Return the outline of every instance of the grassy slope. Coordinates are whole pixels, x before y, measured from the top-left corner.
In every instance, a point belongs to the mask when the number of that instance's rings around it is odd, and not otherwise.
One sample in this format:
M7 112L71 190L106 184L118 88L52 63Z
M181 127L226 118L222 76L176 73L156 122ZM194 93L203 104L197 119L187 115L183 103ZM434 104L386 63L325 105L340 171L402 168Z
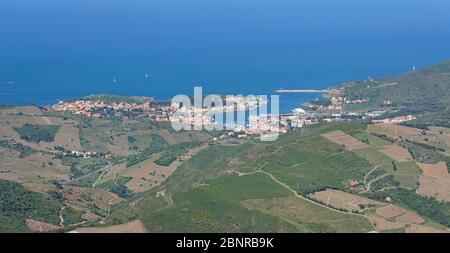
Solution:
M261 174L254 174L245 176L224 176L210 182L210 185L175 194L173 200L175 204L171 207L151 213L144 213L140 218L151 232L310 232L333 231L347 231L353 227L359 232L370 230L370 225L364 218L337 213L294 197L291 193L274 182L268 176ZM263 211L255 205L253 206L245 201L257 200L264 203L283 199L288 196L292 197L290 205L294 205L315 216L316 220L311 220L306 216L298 216L294 219L281 215L274 211ZM334 226L336 227L327 226L324 221L346 220L345 227Z
M337 129L342 129L348 132L362 132L366 125L357 123L350 124L344 123L334 125L313 127L285 135L275 142L271 143L253 142L242 145L230 146L212 146L196 155L186 162L163 184L171 192L190 189L194 184L203 183L209 179L225 174L233 169L243 172L252 172L261 167L289 184L291 188L297 189L297 182L301 182L301 191L316 190L323 187L343 188L345 181L351 179L360 179L371 168L371 164L334 143L328 141L319 134Z
M210 179L226 174L226 171L230 170L233 166L230 165L231 159L242 156L242 153L246 150L251 148L253 144L243 144L245 145L233 146L223 146L219 145L215 146L211 146L207 149L195 155L190 159L181 165L168 179L164 184L166 188L170 192L185 191L191 188L193 184L199 183L203 183Z
M345 188L346 180L356 178L360 179L371 167L370 163L332 143L321 137L321 133L337 129L342 129L350 133L364 131L365 124L354 124L343 123L335 125L313 127L283 136L274 143L251 142L244 145L228 146L211 146L206 150L199 153L183 164L163 185L167 193L173 196L174 206L165 209L151 191L143 194L138 208L127 206L118 209L109 220L113 223L121 222L120 216L126 216L130 219L141 218L150 231L164 232L183 231L199 232L222 231L242 232L259 231L273 232L280 231L314 232L333 231L367 231L371 229L369 223L363 218L357 216L341 217L334 227L328 222L340 214L295 197L287 203L286 209L299 207L313 213L320 209L314 221L310 221L310 216L291 218L276 212L268 212L261 209L259 201L274 201L278 198L293 197L292 193L279 190L280 186L269 178L261 174L256 174L240 177L225 175L232 170L251 172L261 168L271 173L279 180L288 184L291 189L297 189L297 181L303 187L301 191L317 190L324 187ZM258 200L254 206L244 201ZM195 184L210 184L195 188ZM262 167L265 163L278 166L267 166ZM299 162L300 166L290 166ZM275 150L279 151L273 156ZM324 161L327 166L323 166Z
M385 173L393 175L395 181L399 183L401 187L404 187L412 189L416 189L418 186L418 182L421 171L418 167L414 162L404 162L400 163L396 162L392 159L379 151L380 148L385 145L392 145L393 143L367 133L360 133L352 135L359 140L367 139L369 143L369 148L357 150L353 150L352 152L365 159L374 165L379 167ZM397 166L396 172L393 167L393 161ZM369 182L371 180L368 178ZM381 176L383 173L382 174L377 176Z
M334 188L341 189L345 188L347 181L353 179L362 180L363 176L370 170L371 166L368 162L355 155L336 144L331 142L320 136L308 137L295 144L286 147L282 150L273 155L264 158L269 162L263 169L271 173L278 178L300 192L305 193L327 188Z
M365 108L355 108L357 109L375 109L380 108L381 103L385 100L390 100L398 108L402 110L400 114L424 114L425 121L419 118L418 123L424 123L448 126L450 117L450 62L445 62L414 71L395 77L383 78L375 80L375 82L363 81L354 82L352 87L346 88L345 95L349 97L361 97L368 98L371 100L366 104L356 106Z
M371 185L376 190L391 186L408 187L412 189L416 188L417 177L420 172L413 162L399 163L397 171L393 170L392 160L377 150L384 145L393 144L376 137L365 133L366 124L362 122L352 123L347 122L309 127L282 136L274 143L251 142L244 145L226 146L211 146L204 151L197 154L187 161L158 189L137 196L139 205L135 206L124 205L113 214L110 222L115 223L120 222L121 215L127 219L142 219L150 231L161 232L185 231L198 232L222 231L220 232L276 231L325 232L337 231L344 232L369 230L367 221L344 217L337 219L332 217L338 213L324 209L325 214L313 210L322 207L307 203L291 194L275 194L280 185L254 176L263 177L260 173L239 177L226 175L233 171L244 173L256 172L260 169L270 173L277 179L303 194L327 188L336 188L346 191L352 191L346 184L349 179L361 180L367 172L377 165L383 168L375 170L367 177L368 181L387 173L391 175ZM365 150L347 151L342 147L323 138L320 134L331 131L339 129L360 139L368 138L370 147ZM173 206L167 208L161 198L156 198L154 192L165 189L166 193L173 197ZM412 191L409 197L419 204L422 198ZM406 207L419 212L417 204ZM439 222L432 214L428 213L427 217ZM428 200L430 205L437 204L435 200Z
M375 199L382 200L389 196L393 199L393 202L399 205L414 211L420 215L447 227L450 228L450 203L444 203L436 201L430 197L426 197L418 195L413 191L405 189L394 189L385 191L374 193L368 196Z
M323 138L320 134L339 129L351 134L363 132L365 128L365 123L339 123L331 125L323 125L306 128L291 134L285 135L274 143L266 144L263 151L258 152L256 160L259 164L255 164L247 167L253 170L263 165L262 169L271 173L280 180L286 183L293 189L295 189L304 194L326 188L331 188L344 189L348 180L353 179L362 180L365 173L370 170L372 166L369 162L346 150L340 146Z
M83 221L83 219L81 218L83 214L83 212L70 207L65 207L62 213L62 215L64 219L64 225L69 225L79 223Z

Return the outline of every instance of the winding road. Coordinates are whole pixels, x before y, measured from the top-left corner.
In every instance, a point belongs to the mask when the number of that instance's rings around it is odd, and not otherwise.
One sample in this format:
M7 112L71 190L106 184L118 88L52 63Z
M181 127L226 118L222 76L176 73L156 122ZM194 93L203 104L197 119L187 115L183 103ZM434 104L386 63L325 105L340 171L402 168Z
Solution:
M106 171L110 169L114 166L123 162L125 162L125 160L124 159L114 163L112 163L106 166L96 170L87 174L74 179L68 180L70 181L65 182L65 184L72 184L79 181L90 177L100 172L102 172Z

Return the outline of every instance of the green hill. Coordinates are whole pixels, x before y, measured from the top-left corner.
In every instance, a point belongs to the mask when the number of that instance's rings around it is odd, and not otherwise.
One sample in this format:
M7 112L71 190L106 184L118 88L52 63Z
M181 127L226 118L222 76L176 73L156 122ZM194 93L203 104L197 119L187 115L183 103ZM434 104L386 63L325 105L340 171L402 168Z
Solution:
M53 224L57 224L59 220L58 212L60 208L60 204L49 197L38 193L32 192L26 189L18 183L4 180L0 180L0 233L9 232L29 232L29 230L25 223L26 218L31 218L39 221Z
M287 190L274 181L268 176L261 173L255 173L242 176L225 176L212 180L206 185L183 192L176 192L173 197L173 203L169 203L166 207L157 201L162 201L157 197L152 197L141 200L138 205L133 208L139 208L139 213L136 218L142 220L147 229L152 232L366 232L371 231L372 227L366 218L357 215L338 213L296 197L293 193ZM270 203L277 202L283 203L284 208L292 208L291 215L281 214L276 211L261 207L260 203ZM125 211L121 210L111 217L124 216Z
M333 189L382 201L389 196L395 196L394 203L416 212L438 224L448 227L448 206L433 199L420 196L413 191L417 188L417 178L420 173L414 162L394 163L392 159L379 151L381 147L394 144L367 133L367 122L340 122L306 127L282 136L275 142L266 143L257 141L251 141L243 145L213 145L192 157L184 163L159 187L135 196L132 200L117 207L107 219L109 225L125 223L136 219L141 220L149 231L154 232L367 232L374 229L366 218L370 217L371 208L356 214L344 209L344 212L327 208L320 204L308 201L309 194L327 189ZM352 150L344 144L340 145L326 138L323 134L333 132L339 130L367 145ZM420 208L423 203L434 208ZM388 195L379 195L386 190L390 190ZM356 180L356 185L349 184Z
M127 222L123 219L138 219L143 221L148 230L154 232L328 232L364 232L371 231L372 227L366 218L356 215L339 213L309 202L297 196L304 196L311 192L329 188L348 190L347 182L352 179L362 180L364 176L373 166L367 161L320 136L324 132L341 129L350 133L364 131L366 124L352 123L312 127L282 136L278 141L271 143L253 141L244 145L227 146L215 145L196 155L179 167L177 171L167 179L159 189L145 193L136 200L139 204L134 206L125 204L117 209L108 219L110 224ZM287 216L266 210L260 205L271 203L283 203L283 209L302 210ZM166 196L173 196L170 200L161 201L155 193L164 189ZM240 171L238 176L231 171ZM330 222L338 219L343 222ZM286 187L281 187L280 182Z
M346 109L356 109L360 108L373 109L384 109L396 111L396 115L404 115L408 114L423 115L419 121L426 122L430 124L448 126L450 118L450 61L449 61L406 73L395 77L388 77L351 82L344 84L340 87L345 87L343 95L347 98L365 98L369 100L367 103L358 105L348 105Z

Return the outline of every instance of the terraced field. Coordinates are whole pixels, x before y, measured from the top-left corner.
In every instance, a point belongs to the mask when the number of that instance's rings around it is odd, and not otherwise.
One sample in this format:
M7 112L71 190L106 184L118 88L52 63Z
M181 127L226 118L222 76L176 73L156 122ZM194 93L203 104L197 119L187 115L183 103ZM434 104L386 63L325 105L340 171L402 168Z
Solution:
M418 166L424 171L420 178L420 185L418 191L420 193L437 199L438 200L448 202L450 201L450 175L444 162L442 162L435 164L430 164L418 163Z
M86 205L92 204L101 209L106 210L111 206L119 203L124 200L117 195L102 189L98 189L65 185L60 189L55 186L51 184L35 183L25 183L24 186L29 190L41 193L47 193L51 191L55 191L61 193L62 197L67 201L72 202L78 202L83 203Z

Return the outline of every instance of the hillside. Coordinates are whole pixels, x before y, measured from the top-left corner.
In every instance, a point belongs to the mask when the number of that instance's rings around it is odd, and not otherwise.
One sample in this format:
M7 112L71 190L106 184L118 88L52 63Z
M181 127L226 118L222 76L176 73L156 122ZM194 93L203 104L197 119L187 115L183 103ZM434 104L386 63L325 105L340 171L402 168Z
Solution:
M18 183L0 179L0 233L11 232L29 232L30 230L25 224L26 219L32 219L39 222L44 222L52 224L58 224L59 221L58 212L60 208L60 204L54 200L50 199L49 197L38 193L32 192L26 189Z
M405 144L378 137L370 132L367 123L363 122L326 124L304 128L282 136L273 143L250 141L243 145L212 145L185 162L160 186L150 191L135 196L132 201L118 206L106 220L110 226L140 220L149 232L339 232L367 232L371 231L394 232L445 231L450 217L448 200L445 194L448 190L448 185L428 191L421 183L425 178L418 166L424 151L412 144L405 148ZM441 198L448 202L437 201L433 196ZM446 156L442 155L437 160L445 161ZM415 153L413 158L409 152Z
M0 187L0 231L20 232L25 231L42 232L55 231L91 222L98 222L106 216L110 207L123 201L134 194L154 188L166 179L178 166L181 162L202 149L212 137L206 132L174 132L167 123L155 121L147 117L115 116L100 118L89 117L64 111L56 111L51 108L41 108L33 106L5 106L0 108ZM115 99L128 100L121 97L98 96L99 101L106 99ZM61 225L58 211L65 221Z
M413 71L394 77L387 77L351 82L343 84L345 97L350 99L359 98L364 98L369 100L364 104L354 105L347 105L346 109L356 110L361 108L370 109L384 109L394 111L400 110L396 114L403 115L408 114L423 115L423 118L419 118L418 122L427 122L430 124L445 126L449 126L450 114L450 61Z
M96 231L197 232L446 232L450 226L450 128L434 126L424 129L380 122L374 123L362 120L317 123L288 131L273 142L262 142L255 138L241 138L232 133L197 131L174 131L166 121L156 121L160 115L151 110L139 110L134 114L121 115L116 113L129 109L111 109L110 113L98 116L75 114L85 109L62 110L52 107L19 106L0 108L0 187L2 191L0 198L0 231L58 232L85 229ZM392 104L380 106L391 114L397 109L404 112L408 107L401 96L391 96ZM402 88L400 84L381 85L374 79L365 89L393 87ZM439 109L433 108L424 112L428 118L434 113L441 115ZM370 98L368 105L385 95L380 92ZM91 99L108 100L112 97L102 95ZM362 84L346 87L357 92ZM447 100L439 99L438 106L445 106ZM100 112L106 109L101 105L94 110ZM151 108L162 110L159 105Z

